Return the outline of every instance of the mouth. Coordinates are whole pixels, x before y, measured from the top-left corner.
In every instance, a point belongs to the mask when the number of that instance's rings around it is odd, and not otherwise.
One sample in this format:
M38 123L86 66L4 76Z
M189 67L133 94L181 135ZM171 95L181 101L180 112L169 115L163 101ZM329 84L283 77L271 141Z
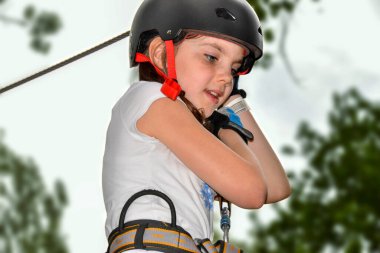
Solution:
M213 90L206 90L205 92L207 96L213 103L213 104L217 104L219 103L219 99L222 95L221 93Z

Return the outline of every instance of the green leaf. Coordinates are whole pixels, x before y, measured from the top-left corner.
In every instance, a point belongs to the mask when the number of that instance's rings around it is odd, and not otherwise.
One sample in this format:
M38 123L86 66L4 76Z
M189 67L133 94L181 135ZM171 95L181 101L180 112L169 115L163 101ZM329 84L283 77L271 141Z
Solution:
M282 4L280 3L271 3L269 6L270 12L273 17L277 17L280 12L282 8Z
M31 5L27 6L24 10L24 17L26 20L30 20L34 18L35 16L36 10L35 12L35 7Z
M41 36L53 34L57 32L61 27L62 26L61 22L59 18L56 14L48 13L43 13L41 14L40 14L36 17L31 29L31 34L34 36Z
M56 192L51 193L47 192L37 167L31 159L26 159L17 155L6 146L0 137L0 225L0 252L23 252L27 253L42 252L68 253L65 239L60 232L60 219L61 219L64 205L58 203L62 201L62 196L66 196L65 190L62 181L56 187Z
M265 22L268 16L266 11L264 7L265 3L264 5L261 1L252 0L248 0L249 4L253 7L257 15L261 21L261 22Z
M324 252L325 247L331 247L331 252L360 253L367 248L371 252L380 252L380 235L376 232L380 223L380 207L378 203L379 193L378 183L380 179L380 105L378 101L373 102L366 99L355 89L349 89L346 93L334 93L332 107L328 115L330 118L328 130L321 133L312 127L314 122L304 122L300 123L297 136L298 146L301 151L298 155L308 164L298 173L289 174L292 190L291 196L284 206L279 205L274 208L276 218L264 225L253 219L253 227L260 226L260 230L253 231L252 236L256 242L247 252L293 253L298 252Z
M41 36L37 36L39 37L34 37L31 42L31 44L30 44L33 49L38 52L41 53L45 54L49 52L50 46L50 44L42 39Z
M295 4L291 2L285 1L282 6L285 11L289 13L292 13L294 11L295 5Z
M291 156L295 154L296 152L294 148L295 147L293 147L289 145L286 145L282 147L281 152L286 155Z
M274 41L275 36L273 30L274 29L266 29L264 32L264 38L266 42L270 43Z
M272 65L273 61L273 55L271 53L267 52L268 53L264 54L262 58L257 62L255 66L257 65L264 68L265 69L267 69Z
M60 206L64 206L67 205L68 201L68 198L66 192L65 187L62 181L57 181L55 185L55 190L57 198L57 199L59 202Z

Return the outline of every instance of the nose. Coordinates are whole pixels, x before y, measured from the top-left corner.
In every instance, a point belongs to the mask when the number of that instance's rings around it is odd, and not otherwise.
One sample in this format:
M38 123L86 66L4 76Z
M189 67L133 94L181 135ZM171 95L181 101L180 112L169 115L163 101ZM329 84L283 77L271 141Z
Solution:
M222 66L224 67L220 67L217 74L217 82L222 85L221 91L222 89L223 93L224 91L228 86L232 85L233 81L233 77L231 71L231 67L229 66Z

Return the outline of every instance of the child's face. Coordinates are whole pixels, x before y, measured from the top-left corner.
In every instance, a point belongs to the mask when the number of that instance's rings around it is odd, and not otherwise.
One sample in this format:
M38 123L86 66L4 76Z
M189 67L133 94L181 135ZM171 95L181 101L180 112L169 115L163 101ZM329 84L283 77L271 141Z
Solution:
M178 46L175 57L176 61L176 65L177 79L182 88L186 93L185 97L191 101L196 108L203 109L206 117L210 116L214 110L218 108L229 96L233 87L233 73L241 66L241 62L244 56L245 49L239 45L222 39L206 36L201 36L196 38L186 39Z

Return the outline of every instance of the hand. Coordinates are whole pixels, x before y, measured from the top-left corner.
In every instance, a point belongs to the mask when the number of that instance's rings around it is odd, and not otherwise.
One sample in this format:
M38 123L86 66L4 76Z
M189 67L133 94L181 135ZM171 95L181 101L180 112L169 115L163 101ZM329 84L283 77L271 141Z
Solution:
M224 129L229 129L234 131L246 142L244 143L248 143L248 140L253 140L253 134L249 131L246 129L244 129L242 124L238 115L233 112L230 108L225 108L224 112L225 111L227 112L228 116L218 111L214 111L214 112L208 119L211 125L211 131L215 136L219 138L219 131L221 128Z

